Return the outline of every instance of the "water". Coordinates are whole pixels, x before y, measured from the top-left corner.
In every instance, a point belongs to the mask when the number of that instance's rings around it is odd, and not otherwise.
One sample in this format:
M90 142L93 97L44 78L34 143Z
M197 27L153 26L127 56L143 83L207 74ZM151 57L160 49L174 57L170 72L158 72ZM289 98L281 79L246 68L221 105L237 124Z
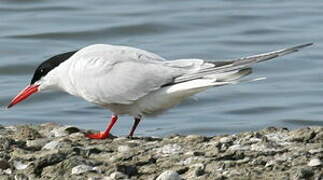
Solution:
M316 44L297 53L256 65L252 77L267 76L267 80L250 83L244 83L211 89L198 95L164 114L155 118L144 118L136 134L162 136L176 133L210 135L239 132L259 129L270 126L280 126L292 128L314 125L323 125L322 115L323 111L323 66L321 45L323 41L323 1L315 0L295 0L235 1L231 0L213 1L176 1L172 0L162 1L138 0L109 1L101 0L92 2L84 0L79 2L59 0L51 1L28 0L30 1L4 0L0 2L0 52L1 56L0 67L0 105L4 106L30 81L33 71L37 65L50 56L79 48L93 43L106 43L126 45L146 49L169 59L184 58L224 59L256 54L312 41ZM52 92L38 94L9 110L0 110L0 124L8 125L15 124L35 124L47 122L54 122L73 125L89 129L103 129L111 113L77 98L61 93ZM132 124L132 118L126 116L120 118L112 132L118 135L126 135Z

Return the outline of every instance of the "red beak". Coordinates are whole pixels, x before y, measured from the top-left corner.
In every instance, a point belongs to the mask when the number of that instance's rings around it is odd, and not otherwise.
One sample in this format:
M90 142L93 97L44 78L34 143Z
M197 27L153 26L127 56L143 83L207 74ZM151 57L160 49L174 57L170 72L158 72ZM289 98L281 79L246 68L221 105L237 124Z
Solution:
M16 104L17 104L27 98L31 95L39 91L38 90L39 85L30 85L28 86L20 92L17 96L13 98L9 105L8 104L7 108L10 108Z

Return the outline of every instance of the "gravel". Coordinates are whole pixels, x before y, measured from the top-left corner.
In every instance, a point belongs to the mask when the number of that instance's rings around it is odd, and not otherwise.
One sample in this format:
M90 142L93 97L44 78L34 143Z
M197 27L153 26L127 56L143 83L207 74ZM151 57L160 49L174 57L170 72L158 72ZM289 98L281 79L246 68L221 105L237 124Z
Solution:
M257 131L245 132L237 134L209 137L194 135L183 136L177 135L162 138L152 137L136 137L132 138L118 137L102 140L93 140L83 137L87 131L71 126L62 126L51 123L37 125L9 126L0 128L0 175L1 179L29 180L34 179L75 179L98 180L133 179L177 180L184 179L188 180L227 179L311 179L315 180L323 179L323 127L308 127L294 130L272 127Z

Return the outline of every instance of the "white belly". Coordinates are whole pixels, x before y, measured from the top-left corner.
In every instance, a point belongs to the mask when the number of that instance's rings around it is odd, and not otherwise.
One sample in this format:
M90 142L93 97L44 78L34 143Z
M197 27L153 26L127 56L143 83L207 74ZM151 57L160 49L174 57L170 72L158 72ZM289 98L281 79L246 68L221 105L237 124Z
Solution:
M170 86L165 87L151 93L143 97L136 101L132 104L127 105L115 104L110 104L105 107L111 110L117 114L128 114L134 116L139 114L148 116L151 115L155 115L160 113L180 103L185 99L195 94L205 90L210 87L228 84L225 82L216 82L206 79L197 80L181 83Z

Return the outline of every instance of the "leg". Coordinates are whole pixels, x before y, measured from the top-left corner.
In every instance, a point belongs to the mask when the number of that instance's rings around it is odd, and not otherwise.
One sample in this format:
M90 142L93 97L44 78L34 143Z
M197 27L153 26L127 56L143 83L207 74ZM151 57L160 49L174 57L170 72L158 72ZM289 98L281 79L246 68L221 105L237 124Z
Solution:
M102 132L91 134L86 134L85 136L91 139L104 139L108 138L111 130L113 126L118 119L118 116L116 115L112 115L110 122L107 128L104 132Z
M140 116L142 115L138 115L138 116L134 118L134 123L128 136L128 137L132 137L142 117Z

